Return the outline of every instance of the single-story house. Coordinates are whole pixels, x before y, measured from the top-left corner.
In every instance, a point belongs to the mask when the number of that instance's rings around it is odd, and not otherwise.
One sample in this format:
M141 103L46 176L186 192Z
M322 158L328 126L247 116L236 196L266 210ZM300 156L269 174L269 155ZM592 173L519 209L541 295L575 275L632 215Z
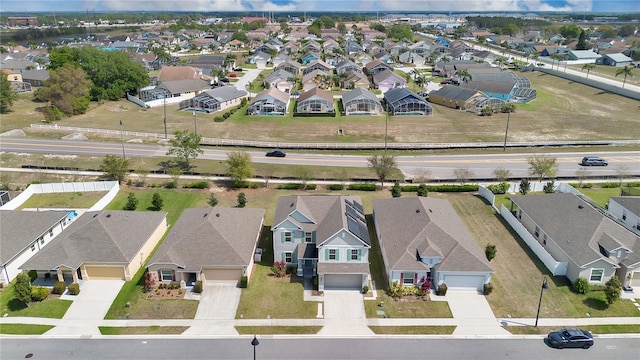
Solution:
M370 83L368 77L363 73L359 70L350 70L346 72L344 76L340 78L340 87L343 89L347 89L362 88L367 89L370 87Z
M263 52L259 51L254 54L250 56L246 59L249 64L255 64L259 67L265 67L267 63L271 61L272 58L270 54Z
M446 85L441 88L430 92L429 95L429 102L456 109L478 112L484 107L499 108L505 103L502 100L490 98L480 91L453 85Z
M86 212L81 215L58 236L55 241L42 249L21 266L21 270L36 270L39 277L52 278L56 281L72 280L76 284L81 280L108 279L119 279L129 281L143 264L161 239L168 227L166 216L167 212L143 212L116 210Z
M304 92L298 98L297 100L296 113L335 113L333 97L331 93L322 90L315 86L314 88Z
M484 284L490 283L493 270L485 255L465 225L447 200L422 197L404 197L400 198L373 200L373 218L381 250L386 273L390 284L397 282L405 286L417 286L425 279L431 280L434 286L445 283L450 290L475 290L482 291Z
M388 113L393 116L412 115L432 115L432 106L420 96L405 88L394 88L396 89L391 89L384 93L384 102Z
M281 91L276 88L272 87L257 94L250 104L247 110L247 115L269 116L282 115L286 115L289 101L289 94Z
M375 116L382 115L383 111L382 105L376 95L362 88L356 88L343 94L342 97L343 106L346 116L359 115L373 115Z
M584 61L593 60L594 63L598 58L602 57L600 55L591 50L571 50L567 52L567 57L570 61L571 60L577 61L575 60Z
M300 74L301 64L292 60L288 60L274 67L275 71L280 70L284 70L295 75L296 75Z
M7 285L20 273L19 267L52 241L74 220L77 215L74 211L25 211L3 210L0 213L0 263L1 267L0 278L0 284Z
M250 278L254 263L254 256L264 220L264 209L216 207L192 208L185 210L150 260L147 269L158 283L183 282L190 287L195 281L212 282L239 282L243 276Z
M151 93L155 93L159 91L165 91L171 95L167 97L176 97L191 98L211 88L211 85L206 81L198 79L185 79L183 80L165 81L160 83ZM143 99L156 100L155 98L148 96ZM142 98L142 94L146 91L141 91L141 100Z
M369 281L369 251L371 247L364 212L360 198L355 196L313 195L309 196L291 195L279 197L271 229L273 233L274 261L283 261L290 267L296 268L299 275L306 277L317 276L318 289L322 291L332 289L350 289L361 290Z
M248 93L246 91L237 89L235 86L224 86L206 91L188 100L181 101L179 106L180 110L189 109L210 113L224 110L231 107L239 105L242 99L248 97Z
M364 67L365 74L366 73L372 76L373 76L380 72L385 71L383 70L393 71L393 68L379 59L375 59L367 63Z
M615 218L627 228L640 236L640 196L617 196L615 197L610 197L607 207L607 213ZM638 280L638 285L640 285L640 277Z
M377 89L378 89L383 93L387 92L389 89L400 88L406 87L407 83L406 79L390 70L384 70L373 75L373 83Z
M329 73L331 73L331 66L321 60L316 60L310 63L309 63L307 67L303 70L303 74L305 75L310 73L314 71L315 70L320 70Z
M403 53L399 55L399 62L402 63L407 64L424 65L426 60L423 56L416 52L410 50Z
M606 65L613 66L624 66L632 64L633 59L621 53L613 53L611 54L605 54L600 58L596 59L596 64Z
M305 74L302 79L302 85L304 90L307 91L313 88L318 86L322 88L332 88L333 84L330 73L324 71L320 69L317 69L313 71Z
M316 54L312 53L311 53L303 55L300 59L300 62L304 65L306 65L314 61L316 61L320 59L320 56Z
M624 286L632 279L640 279L640 237L612 219L604 215L590 204L573 193L556 193L554 194L517 196L511 197L511 210L528 233L532 235L552 258L566 268L565 276L573 283L579 278L587 279L591 284L603 284L616 275Z
M342 61L336 65L335 69L337 74L340 75L349 71L356 71L361 72L361 68L356 64L353 62L349 60L344 60Z
M283 52L282 52L273 57L272 62L274 68L276 68L280 65L289 60L291 60L291 57L285 53Z
M280 69L266 76L264 80L266 84L267 82L272 88L276 88L281 91L288 93L290 93L292 88L294 87L294 82L291 80L297 77L295 75L285 70Z
M49 71L45 69L40 70L27 70L22 73L22 81L29 84L33 87L40 87L44 86L45 81L49 78Z
M479 91L490 97L502 100L506 102L511 100L517 90L515 78L508 79L507 81L485 80L477 80L473 77L471 81L463 82L459 85L462 87Z

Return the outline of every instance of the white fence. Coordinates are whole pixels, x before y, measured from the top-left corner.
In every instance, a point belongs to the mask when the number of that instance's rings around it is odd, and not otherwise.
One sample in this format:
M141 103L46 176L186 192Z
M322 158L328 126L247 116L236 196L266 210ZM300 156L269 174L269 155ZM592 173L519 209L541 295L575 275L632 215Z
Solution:
M77 192L108 191L108 193L89 209L92 211L102 210L117 194L119 190L119 183L116 181L98 181L96 182L80 182L58 183L36 184L32 184L20 194L0 208L0 210L14 210L22 206L33 194L52 193Z

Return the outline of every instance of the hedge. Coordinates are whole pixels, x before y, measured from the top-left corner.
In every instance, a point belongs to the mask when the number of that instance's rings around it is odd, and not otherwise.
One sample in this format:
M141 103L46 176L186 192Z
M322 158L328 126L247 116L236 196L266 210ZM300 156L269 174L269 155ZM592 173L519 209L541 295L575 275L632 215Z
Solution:
M183 188L200 189L205 189L209 187L209 186L208 182L204 181L199 181L201 182L186 183L188 184L183 185Z
M466 185L427 185L427 190L430 192L474 192L478 191L478 185L473 185L470 184ZM401 186L401 192L417 192L419 185L410 185L406 186Z
M379 189L378 188L377 184L349 184L347 188L348 190L367 191L376 191Z
M261 185L260 183L256 182L241 181L237 181L232 185L237 189L244 188L248 188L255 189L259 188Z
M327 189L330 190L342 190L344 189L344 185L340 184L329 184L328 186L327 184Z

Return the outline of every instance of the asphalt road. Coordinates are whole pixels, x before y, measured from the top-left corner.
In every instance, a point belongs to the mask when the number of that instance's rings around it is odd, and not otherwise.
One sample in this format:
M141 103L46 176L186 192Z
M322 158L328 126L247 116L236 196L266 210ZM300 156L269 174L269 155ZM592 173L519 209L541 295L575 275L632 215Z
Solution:
M259 344L256 348L256 359L303 359L307 360L322 359L404 359L516 359L520 360L561 359L599 360L608 359L637 359L640 352L640 338L616 338L596 339L596 344L590 349L568 349L560 350L549 348L541 338L531 339L437 339L425 337L366 339L292 338L259 337ZM150 359L249 359L253 357L252 337L228 339L201 339L151 338L138 337L134 339L29 339L3 338L0 342L0 356L3 360L24 359L30 354L32 359L90 359L95 360L110 359L127 360Z

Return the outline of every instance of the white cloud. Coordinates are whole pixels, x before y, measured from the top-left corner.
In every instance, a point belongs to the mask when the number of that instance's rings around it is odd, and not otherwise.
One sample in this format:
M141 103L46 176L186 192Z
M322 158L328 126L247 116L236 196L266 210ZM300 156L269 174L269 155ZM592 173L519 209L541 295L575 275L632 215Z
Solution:
M468 0L454 1L432 0L359 0L358 8L363 10L412 11L451 11L462 12L485 11L591 11L593 0L567 0L566 4L562 6L553 6L542 0Z

